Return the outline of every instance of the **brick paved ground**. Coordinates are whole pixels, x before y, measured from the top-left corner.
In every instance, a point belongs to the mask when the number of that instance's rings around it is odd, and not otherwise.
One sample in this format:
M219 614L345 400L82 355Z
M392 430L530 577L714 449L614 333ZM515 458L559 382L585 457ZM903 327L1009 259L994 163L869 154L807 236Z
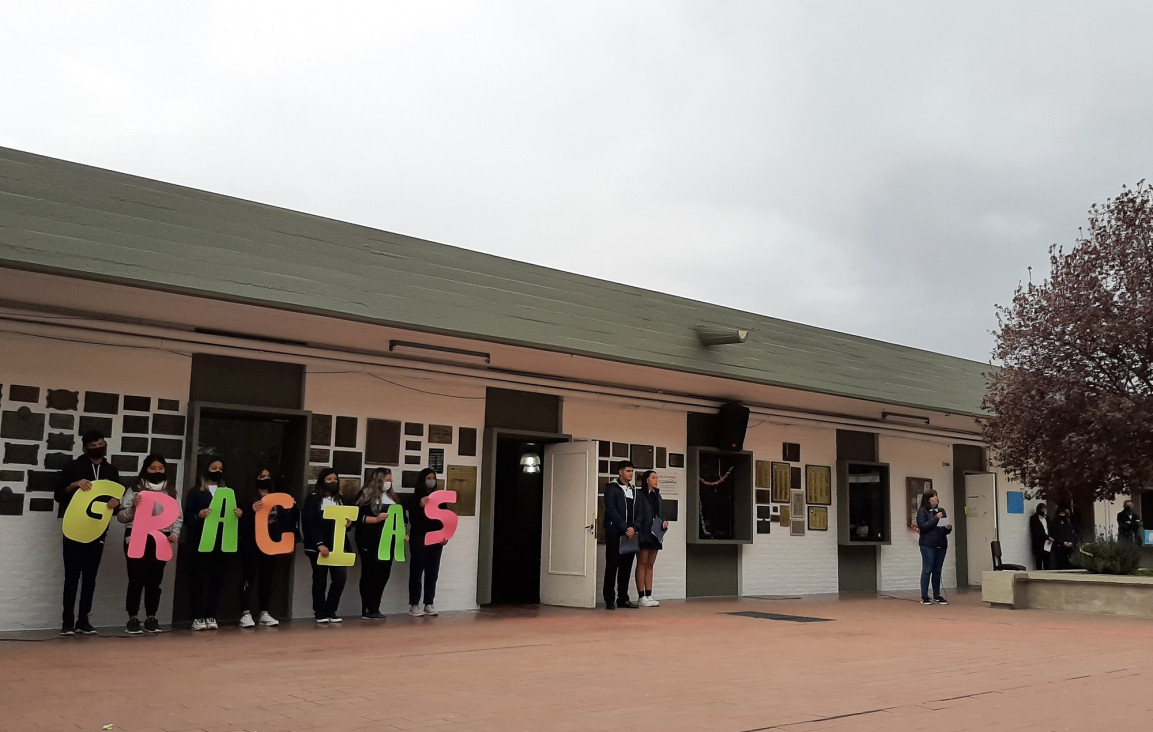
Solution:
M623 611L512 608L419 619L397 616L372 626L350 618L340 627L316 627L306 623L244 632L231 628L213 633L174 632L154 637L84 637L61 639L24 634L0 640L0 729L97 730L109 722L118 730L295 730L310 729L581 730L614 727L636 730L971 730L1139 730L1153 726L1153 623L1140 620L986 608L975 593L966 593L947 607L923 607L911 598L825 598L668 602L660 608ZM727 614L734 611L828 618L829 622L793 622Z

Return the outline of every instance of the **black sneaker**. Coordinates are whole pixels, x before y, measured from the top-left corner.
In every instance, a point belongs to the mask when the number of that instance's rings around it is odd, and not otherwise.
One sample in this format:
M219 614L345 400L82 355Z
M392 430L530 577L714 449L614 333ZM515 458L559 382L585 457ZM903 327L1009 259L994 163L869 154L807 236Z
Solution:
M610 603L606 603L605 608L607 610L613 610L617 609L615 603L609 602Z
M85 634L97 634L97 630L91 625L89 621L85 620L77 623L75 628L78 633Z
M635 609L640 606L636 604L627 599L625 599L618 602L618 607L624 608Z
M63 636L71 636L75 635L75 628L73 624L62 624L60 635Z
M332 615L328 617L328 622L334 624L342 622L342 618L336 615Z
M125 631L127 634L134 635L143 634L143 631L141 623L138 618L131 618L126 622Z
M936 597L934 601L938 604L941 605L948 605L948 602L946 598L942 597Z
M158 633L162 632L159 622L156 617L148 617L145 621L143 626L145 631L151 633Z
M931 605L932 603L928 597L923 597L921 600L921 604L924 605Z
M377 611L371 611L362 614L362 619L371 620L380 620L385 619L385 615Z

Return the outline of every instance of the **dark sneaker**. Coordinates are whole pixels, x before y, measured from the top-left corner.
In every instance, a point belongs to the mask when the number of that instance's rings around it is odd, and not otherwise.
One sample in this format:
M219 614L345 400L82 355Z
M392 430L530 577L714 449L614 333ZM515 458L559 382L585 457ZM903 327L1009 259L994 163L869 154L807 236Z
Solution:
M72 636L75 634L75 630L74 625L70 624L62 624L60 635L65 636Z
M931 605L932 603L928 597L923 597L921 600L921 604L924 605Z
M617 608L616 607L615 603L606 603L605 608L607 610L614 610Z
M618 605L619 607L624 608L635 609L640 606L636 604L627 599L626 599L619 602Z
M362 613L361 618L367 620L378 620L385 619L385 615L377 611L366 611L368 612Z
M145 621L143 626L145 631L151 633L158 633L162 632L158 619L154 617L148 617Z
M82 634L97 634L97 631L87 620L76 623L76 631Z
M125 627L125 633L132 635L137 635L143 633L141 622L136 618L130 618Z
M936 597L934 601L938 604L941 605L948 605L948 602L946 598L942 597Z

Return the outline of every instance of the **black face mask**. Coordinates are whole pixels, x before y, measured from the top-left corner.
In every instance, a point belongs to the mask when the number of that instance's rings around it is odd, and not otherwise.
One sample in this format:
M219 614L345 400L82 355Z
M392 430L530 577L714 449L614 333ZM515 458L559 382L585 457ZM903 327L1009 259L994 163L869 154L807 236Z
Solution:
M333 495L339 492L340 489L339 482L324 482L324 488L327 493Z
M150 484L154 485L158 485L166 481L166 473L146 473L146 479Z
M85 450L85 454L92 460L100 460L107 456L107 447L106 447L92 448Z
M223 478L223 471L210 471L206 474L209 481L214 483L219 484Z
M273 480L270 478L259 478L256 482L258 489L269 491L273 488Z

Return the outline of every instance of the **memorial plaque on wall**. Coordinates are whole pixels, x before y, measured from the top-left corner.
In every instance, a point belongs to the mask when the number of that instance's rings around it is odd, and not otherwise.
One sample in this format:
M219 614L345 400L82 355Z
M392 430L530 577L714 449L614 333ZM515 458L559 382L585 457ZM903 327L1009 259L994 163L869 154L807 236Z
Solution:
M179 439L152 438L150 444L150 452L158 454L168 460L178 460L182 458L183 452L183 440Z
M828 531L828 508L824 506L808 506L808 529L816 531Z
M423 448L423 443L418 440L405 440L405 450L411 452L421 452Z
M311 463L328 464L330 460L330 450L323 448L311 448L309 452L309 462Z
M415 436L424 437L424 427L423 423L405 423L404 428L404 434L407 436Z
M17 410L4 411L0 417L0 437L11 439L26 440L39 440L43 439L45 432L46 414L33 412L25 406Z
M142 454L148 452L148 438L144 437L130 437L126 436L121 438L121 450L130 453L138 453Z
M0 482L24 482L24 471L20 470L0 470Z
M757 520L757 534L770 534L772 521L770 520Z
M73 461L73 457L70 453L56 452L51 452L46 454L44 462L44 468L50 470L61 470L68 466Z
M124 411L151 412L151 398L143 396L132 396L126 395L124 398Z
M685 465L684 454L680 453L670 453L668 457L668 467L673 468L684 468Z
M598 456L601 458L611 458L611 443L603 440L598 440Z
M476 456L477 432L477 428L469 428L461 427L458 431L458 456L465 457L469 457Z
M404 455L404 465L412 465L414 466L422 464L423 459L422 455Z
M169 411L178 412L180 409L180 401L173 399L158 399L157 404L157 409L164 411Z
M795 519L790 522L790 536L805 536L805 521L803 518L799 520Z
M435 471L439 475L444 472L445 460L445 453L444 449L429 449L429 462L428 467Z
M54 492L59 478L59 473L50 471L30 470L27 475L27 490L30 492Z
M313 414L311 418L311 435L310 444L313 446L330 446L332 443L332 415Z
M7 465L26 465L37 466L39 463L39 445L29 445L9 443L4 443L4 451L3 462Z
M49 512L55 510L55 503L53 498L30 498L29 503L29 511L40 511Z
M446 473L446 489L457 492L457 502L450 507L460 516L475 516L477 485L477 466L466 466L448 465Z
M755 487L767 489L772 487L772 461L755 460Z
M362 473L363 463L363 458L362 453L355 451L348 451L334 450L332 453L332 466L341 476L354 475L358 476Z
M807 503L826 506L831 505L831 466L806 465L806 483Z
M70 414L53 413L49 415L49 426L53 429L65 429L70 430L75 428L75 416Z
M84 412L104 414L119 414L119 395L110 393L98 392L85 392L84 401Z
M357 446L358 428L358 420L356 417L338 416L335 421L335 446L340 447L354 448Z
M365 462L376 465L399 465L400 457L401 423L395 420L375 419L367 419L366 431Z
M79 419L79 426L78 431L82 435L92 430L98 430L108 439L113 439L113 419L108 417L81 416Z
M163 414L154 414L152 420L152 432L157 434L168 435L185 435L185 417L181 415Z
M70 433L50 433L48 436L48 450L59 450L70 451L75 448L75 436Z
M65 411L74 411L78 409L79 403L79 392L66 390L49 390L46 401L46 406L50 409Z
M2 487L0 490L0 515L9 516L16 516L23 515L24 509L24 494L14 492L10 487Z
M629 455L630 445L626 443L620 443L612 442L612 457L618 459L628 459Z
M146 415L125 415L122 422L123 433L131 434L146 435L150 433L150 417Z
M451 426L439 425L429 425L428 430L428 442L434 444L451 444L453 439L453 429Z
M655 455L655 467L658 469L663 469L667 467L667 449L663 447L657 447Z
M635 468L639 470L645 470L653 468L654 462L654 450L653 446L643 445L630 445L630 459L634 464Z
M11 385L9 391L9 397L10 401L14 402L39 403L40 387L17 385Z
M774 462L771 466L771 497L773 502L786 503L791 500L791 466L787 463L782 463Z

